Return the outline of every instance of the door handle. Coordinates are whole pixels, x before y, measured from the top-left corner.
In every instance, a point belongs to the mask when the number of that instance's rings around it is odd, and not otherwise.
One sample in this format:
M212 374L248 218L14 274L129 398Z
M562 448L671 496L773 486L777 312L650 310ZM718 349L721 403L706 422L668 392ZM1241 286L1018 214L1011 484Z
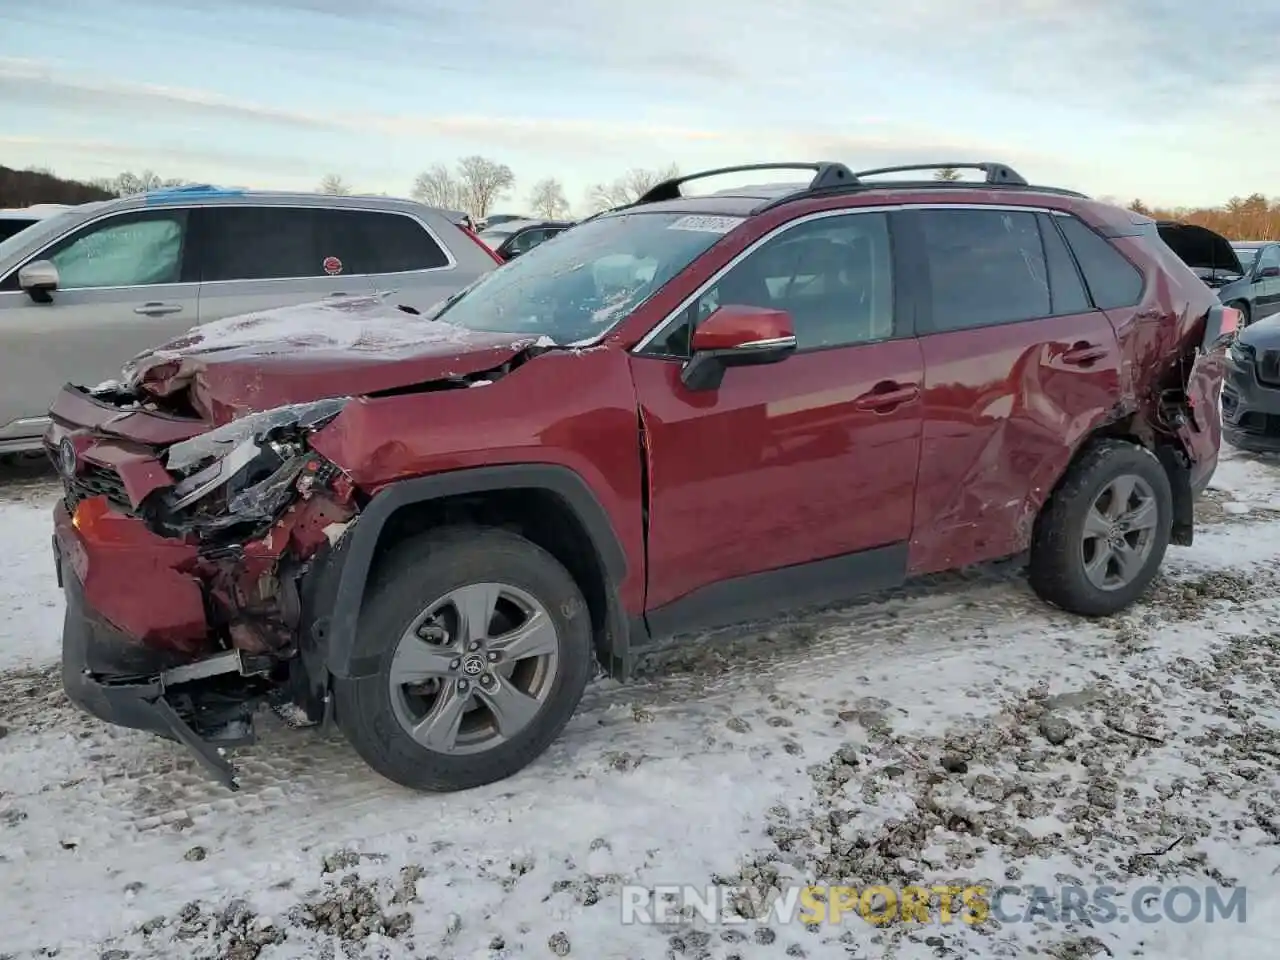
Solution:
M149 302L134 308L135 314L150 316L162 316L181 312L184 308L179 304L156 302Z
M919 397L920 392L918 386L913 384L905 385L892 381L882 381L874 386L871 390L855 399L854 405L857 409L878 412L887 412Z
M1078 342L1065 352L1061 358L1063 363L1075 366L1088 366L1097 361L1104 358L1108 355L1108 350L1104 346L1083 342Z

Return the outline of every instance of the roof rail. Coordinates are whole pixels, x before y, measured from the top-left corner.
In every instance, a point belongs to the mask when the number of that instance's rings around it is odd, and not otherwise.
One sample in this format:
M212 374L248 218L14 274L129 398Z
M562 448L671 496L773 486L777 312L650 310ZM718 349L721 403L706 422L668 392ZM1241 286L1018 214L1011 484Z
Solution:
M854 175L855 179L892 173L950 169L964 169L979 170L985 174L985 182L989 184L1004 184L1022 186L1029 185L1027 180L1006 164L995 162L949 162L893 166L859 171Z
M844 164L833 162L790 162L786 163L766 163L724 167L671 178L654 185L629 206L634 206L679 199L684 195L679 191L681 186L691 181L734 173L767 170L809 170L815 173L804 191L857 184L857 177Z

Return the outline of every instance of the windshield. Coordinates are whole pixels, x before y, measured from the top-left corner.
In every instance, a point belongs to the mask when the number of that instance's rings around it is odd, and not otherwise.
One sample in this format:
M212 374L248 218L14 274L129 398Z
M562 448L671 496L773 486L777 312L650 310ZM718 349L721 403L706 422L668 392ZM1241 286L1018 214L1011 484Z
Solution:
M486 276L435 314L439 319L468 329L548 337L559 346L594 339L610 330L733 227L742 222L740 217L692 216L682 213L632 213L612 215L583 223L559 235L554 243L540 245Z
M1235 247L1235 251L1243 268L1246 272L1250 269L1259 252L1256 248L1247 248Z

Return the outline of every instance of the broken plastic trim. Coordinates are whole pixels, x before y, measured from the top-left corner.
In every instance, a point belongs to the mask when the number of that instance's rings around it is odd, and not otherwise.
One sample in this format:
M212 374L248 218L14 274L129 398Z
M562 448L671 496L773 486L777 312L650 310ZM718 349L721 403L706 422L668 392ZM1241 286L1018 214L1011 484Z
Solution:
M247 440L261 440L275 430L292 427L304 430L315 430L337 416L350 401L349 397L323 399L308 403L288 405L248 415L202 435L175 444L167 450L166 465L171 472L184 473L211 460L221 458Z

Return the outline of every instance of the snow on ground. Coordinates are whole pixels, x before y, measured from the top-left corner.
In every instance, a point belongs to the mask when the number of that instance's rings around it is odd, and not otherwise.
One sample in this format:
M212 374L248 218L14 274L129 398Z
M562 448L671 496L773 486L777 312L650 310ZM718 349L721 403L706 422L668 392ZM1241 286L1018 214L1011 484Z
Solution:
M26 487L0 505L0 724L0 955L71 958L512 957L659 958L875 957L914 958L1025 957L1253 958L1271 953L1280 937L1280 643L1276 559L1280 554L1280 465L1229 454L1203 503L1195 547L1170 550L1163 578L1145 602L1121 617L1090 623L1044 607L1018 577L957 582L690 647L641 684L597 685L550 754L511 780L461 795L417 796L376 778L339 739L266 724L261 744L238 752L245 788L235 795L210 782L177 746L81 717L62 698L55 670L59 607L47 550L51 485ZM1040 914L1027 923L1007 914L1024 901L1003 900L1004 921L904 923L874 926L855 916L809 928L797 921L710 925L697 917L666 925L622 925L619 886L718 882L756 890L814 881L857 887L941 884L1063 888L1113 886L1117 918ZM1174 922L1195 892L1218 886L1246 891L1246 920ZM1162 921L1141 924L1131 912L1135 890L1154 885L1183 892L1148 908Z

